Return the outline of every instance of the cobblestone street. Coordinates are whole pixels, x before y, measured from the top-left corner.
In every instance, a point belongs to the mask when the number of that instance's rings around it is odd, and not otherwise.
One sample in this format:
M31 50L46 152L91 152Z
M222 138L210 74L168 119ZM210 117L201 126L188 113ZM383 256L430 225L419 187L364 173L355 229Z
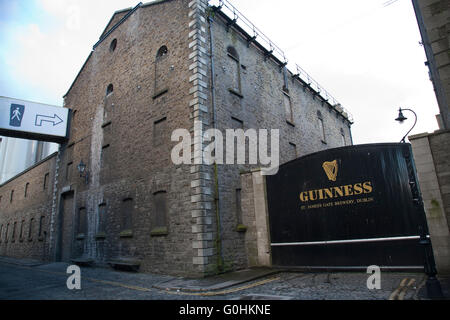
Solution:
M215 290L187 290L170 288L169 284L175 281L180 284L189 283L201 280L187 280L161 275L121 272L106 268L81 268L81 290L68 290L66 283L69 276L66 271L69 264L64 263L17 265L0 261L0 299L5 300L390 300L407 300L420 299L419 291L424 286L426 278L424 274L417 273L386 272L381 274L381 290L368 290L367 285L368 274L360 272L332 273L310 273L276 272L260 278Z

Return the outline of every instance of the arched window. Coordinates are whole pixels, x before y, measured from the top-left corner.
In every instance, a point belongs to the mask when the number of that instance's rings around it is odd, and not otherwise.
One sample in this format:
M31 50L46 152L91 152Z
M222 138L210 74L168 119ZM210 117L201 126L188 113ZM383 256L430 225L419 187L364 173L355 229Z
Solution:
M345 133L343 128L340 129L340 130L342 142L342 145L344 146L348 145L347 144L345 136Z
M170 66L169 51L166 45L162 45L157 52L155 60L155 84L154 99L162 95L168 91L168 82L171 68Z
M113 94L114 88L112 84L109 84L107 88L106 93L107 96L111 94L112 92Z
M325 130L323 117L321 112L319 111L317 111L318 122L319 126L319 133L321 136L321 141L324 143L326 143L326 135Z
M110 52L114 52L117 46L117 39L113 39L110 45Z
M230 90L232 93L236 93L241 96L241 87L240 68L240 64L239 55L234 47L230 46L228 47L227 48L227 54L229 58L230 56L229 71L229 75L231 78Z
M164 57L168 54L168 50L166 46L165 45L163 46L158 50L156 58L159 59Z

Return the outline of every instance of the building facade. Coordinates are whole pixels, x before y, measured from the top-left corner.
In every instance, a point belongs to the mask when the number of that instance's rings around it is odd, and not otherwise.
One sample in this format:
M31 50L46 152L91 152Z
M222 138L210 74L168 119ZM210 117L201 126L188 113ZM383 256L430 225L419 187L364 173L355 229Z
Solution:
M241 174L260 168L262 164L203 164L201 150L212 143L202 133L209 129L280 130L280 164L313 152L352 144L351 129L352 121L348 113L303 72L290 72L272 42L268 48L262 44L265 38L249 33L226 13L226 9L236 10L226 1L221 1L221 7L209 6L206 0L165 0L152 2L116 12L65 96L65 107L73 110L69 141L60 147L60 152L1 187L0 217L1 231L0 255L31 256L22 243L11 243L11 230L22 223L18 213L26 215L34 210L44 216L41 233L46 232L41 245L32 256L47 260L68 261L75 259L93 259L97 264L116 262L140 265L140 271L181 275L202 275L245 268L255 261L248 249L249 236L246 232L254 222L243 216ZM42 174L50 169L50 185L32 201L23 200L20 207L4 200L27 180L42 184ZM173 148L179 143L172 135L179 128L190 133L191 164L175 164L172 160ZM83 173L78 170L79 163L87 166Z
M438 272L442 274L450 274L450 165L449 161L450 121L450 110L448 104L450 100L450 0L412 0L422 38L422 42L427 56L426 64L429 69L440 111L437 117L440 129L433 133L425 133L408 137L412 145L420 183L429 227L435 255Z
M428 61L426 63L430 72L430 78L433 83L440 111L438 117L439 127L442 129L450 129L450 111L449 107L450 95L450 24L449 20L450 14L450 2L447 0L412 0L422 38L422 41Z

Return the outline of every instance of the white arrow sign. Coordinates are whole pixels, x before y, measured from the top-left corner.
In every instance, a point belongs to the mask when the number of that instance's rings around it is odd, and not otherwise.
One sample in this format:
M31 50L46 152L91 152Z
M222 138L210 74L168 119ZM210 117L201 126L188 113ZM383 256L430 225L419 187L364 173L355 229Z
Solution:
M57 115L55 113L53 117L52 117L44 115L36 115L36 119L35 124L37 126L42 126L43 121L44 122L47 122L53 124L53 126L59 125L59 124L63 123L63 120Z
M50 141L60 140L67 137L69 109L37 103L4 97L0 97L0 135L22 138L26 138L35 140Z

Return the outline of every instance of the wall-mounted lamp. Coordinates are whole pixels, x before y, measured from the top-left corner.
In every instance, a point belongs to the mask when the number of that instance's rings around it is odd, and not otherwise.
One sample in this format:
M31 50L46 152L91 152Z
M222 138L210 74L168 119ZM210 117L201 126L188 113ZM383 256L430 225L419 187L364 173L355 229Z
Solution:
M84 177L86 185L89 183L89 173L86 169L86 164L81 160L77 168L80 174L80 177Z

